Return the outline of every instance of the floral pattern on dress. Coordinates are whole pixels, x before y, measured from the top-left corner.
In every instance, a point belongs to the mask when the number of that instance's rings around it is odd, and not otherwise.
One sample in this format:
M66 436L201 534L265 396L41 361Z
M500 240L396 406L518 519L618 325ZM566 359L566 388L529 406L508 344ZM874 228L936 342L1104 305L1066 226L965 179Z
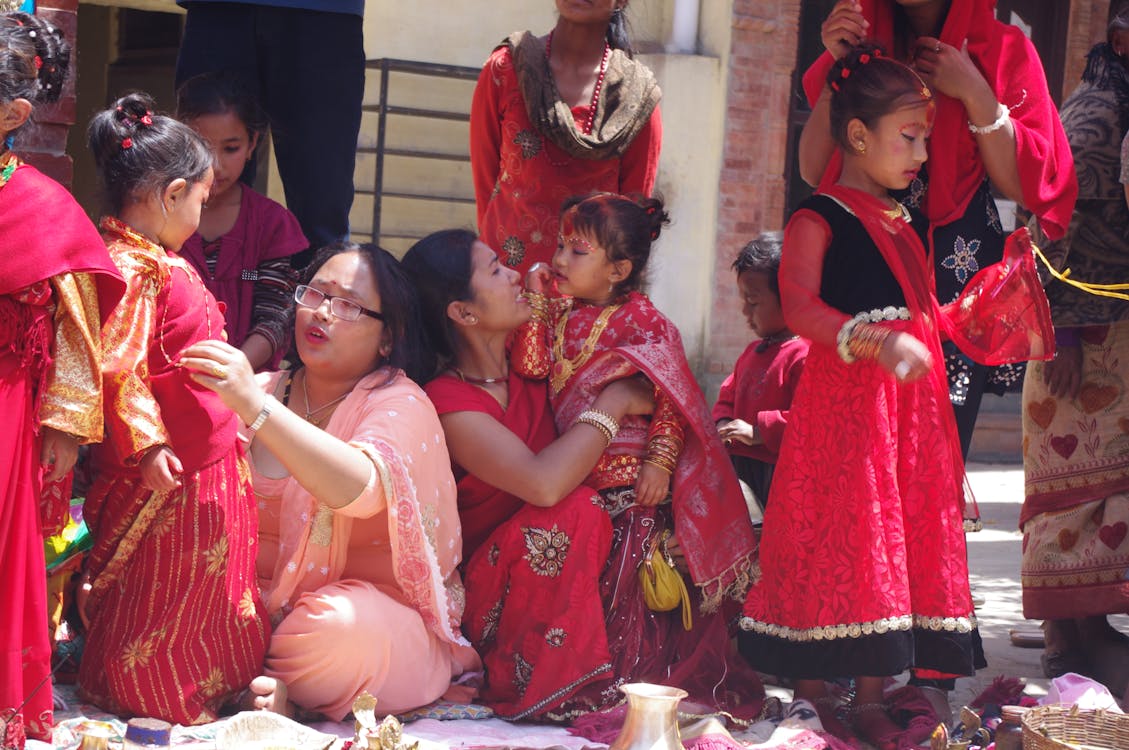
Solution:
M519 695L524 695L533 677L534 666L531 664L519 653L514 655L514 685Z
M976 256L981 244L980 239L965 240L962 236L958 236L954 244L952 253L941 261L941 267L953 271L958 281L963 285L980 267Z
M487 556L487 561L492 567L496 567L501 553L500 547L496 544L493 544L489 549Z
M549 629L546 633L545 639L548 644L549 645L556 648L563 646L567 635L566 631L563 628L555 627Z
M549 577L559 577L571 543L567 535L555 525L549 530L530 527L524 527L522 531L524 536L527 552L524 558L529 564L532 570L539 575Z
M506 256L506 264L512 267L520 265L525 255L525 245L518 237L511 235L503 242L502 249Z
M526 159L534 158L541 150L541 140L535 132L527 129L523 129L517 133L513 140L514 145L517 145L521 150L522 157Z
M481 635L481 643L486 643L492 640L496 634L499 620L503 609L504 599L500 599L494 605L483 617L483 623Z

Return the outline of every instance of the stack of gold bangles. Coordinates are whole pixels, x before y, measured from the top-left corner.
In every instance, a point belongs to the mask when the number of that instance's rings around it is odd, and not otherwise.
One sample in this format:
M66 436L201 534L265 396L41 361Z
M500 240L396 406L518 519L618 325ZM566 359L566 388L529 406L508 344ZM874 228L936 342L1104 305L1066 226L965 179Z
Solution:
M613 416L605 412L595 409L588 409L583 412L577 417L576 422L590 425L596 428L604 435L607 444L610 444L617 434L619 430L619 424Z
M872 324L862 324L854 327L848 340L848 347L851 354L855 359L866 359L873 360L877 358L883 344L891 331L888 327Z
M673 474L682 448L682 441L672 435L654 435L648 445L648 451L643 460L648 463L664 470L669 474Z

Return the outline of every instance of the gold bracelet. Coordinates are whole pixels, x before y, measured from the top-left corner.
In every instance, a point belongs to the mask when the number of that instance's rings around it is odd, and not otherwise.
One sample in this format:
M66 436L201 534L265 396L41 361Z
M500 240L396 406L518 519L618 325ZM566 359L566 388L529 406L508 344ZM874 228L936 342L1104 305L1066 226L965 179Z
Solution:
M848 346L851 356L856 359L877 359L883 345L891 330L883 326L868 323L855 326L850 335Z
M674 472L675 464L663 458L649 454L641 460L645 463L655 466L669 474L673 474Z
M549 301L547 296L542 293L527 290L523 294L530 304L533 319L546 324L549 324Z
M613 416L605 412L595 409L588 409L583 412L577 417L576 422L587 424L598 428L604 435L609 445L618 433L619 425Z

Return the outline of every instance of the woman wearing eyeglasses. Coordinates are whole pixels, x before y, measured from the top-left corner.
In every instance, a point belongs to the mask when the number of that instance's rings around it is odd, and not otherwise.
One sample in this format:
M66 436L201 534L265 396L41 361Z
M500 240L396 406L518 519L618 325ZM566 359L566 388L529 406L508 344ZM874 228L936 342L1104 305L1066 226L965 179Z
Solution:
M381 712L398 713L430 703L446 692L454 676L479 667L478 657L461 635L462 587L457 569L462 549L454 482L439 420L429 400L410 378L427 368L418 343L418 308L412 288L392 256L373 245L336 244L320 251L296 291L293 369L256 377L242 352L221 341L208 341L187 349L181 360L198 383L215 391L247 426L253 485L260 513L258 568L264 599L274 626L262 675L252 683L244 705L287 713L295 707L339 721L350 712L353 699L364 689L377 698Z

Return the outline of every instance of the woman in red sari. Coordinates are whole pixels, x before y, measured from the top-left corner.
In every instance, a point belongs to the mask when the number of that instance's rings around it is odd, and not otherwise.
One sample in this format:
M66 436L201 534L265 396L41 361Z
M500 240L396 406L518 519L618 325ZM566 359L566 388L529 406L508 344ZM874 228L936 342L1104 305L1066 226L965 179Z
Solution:
M649 195L654 185L661 147L660 90L650 70L633 58L624 18L629 0L598 0L589 3L555 0L559 16L554 29L541 38L528 31L514 33L498 46L482 69L471 107L470 155L475 186L479 232L484 242L497 251L506 265L523 272L536 262L547 262L555 251L561 204L566 197L595 190Z
M438 412L456 471L459 509L466 559L467 605L463 621L464 629L482 657L487 671L483 700L507 720L536 717L563 720L617 700L617 675L612 671L598 581L611 546L611 526L593 490L580 484L607 444L600 430L591 424L576 423L558 439L544 382L527 380L508 367L507 338L530 318L530 305L521 293L519 273L502 267L496 254L469 231L451 230L436 233L415 244L402 261L420 293L425 326L447 367L425 387ZM605 389L592 405L619 420L632 411L650 411L651 399L640 383L627 381Z
M224 323L221 310L193 268L174 253L195 230L212 180L212 155L205 142L184 124L153 113L153 102L144 94L131 94L96 116L89 127L89 140L113 215L101 220L105 242L127 281L126 298L103 328L106 440L94 454L96 478L86 500L85 516L95 541L87 563L89 593L83 608L90 624L79 679L83 694L99 706L120 715L157 717L184 725L214 721L222 704L261 671L268 629L256 583L256 519L247 466L237 442L238 420L213 392L195 383L178 361L184 348L221 335Z
M11 138L26 121L35 104L57 99L69 65L69 49L60 30L33 16L17 12L0 17L0 133L0 425L0 522L0 602L8 603L0 613L0 726L8 725L9 741L15 743L21 721L33 738L47 739L53 721L42 532L59 521L39 506L44 485L62 479L75 463L79 443L99 442L103 436L100 325L122 295L122 281L93 225L65 188L22 162L11 150ZM69 482L60 494L69 501ZM4 744L5 730L0 727L0 744Z

